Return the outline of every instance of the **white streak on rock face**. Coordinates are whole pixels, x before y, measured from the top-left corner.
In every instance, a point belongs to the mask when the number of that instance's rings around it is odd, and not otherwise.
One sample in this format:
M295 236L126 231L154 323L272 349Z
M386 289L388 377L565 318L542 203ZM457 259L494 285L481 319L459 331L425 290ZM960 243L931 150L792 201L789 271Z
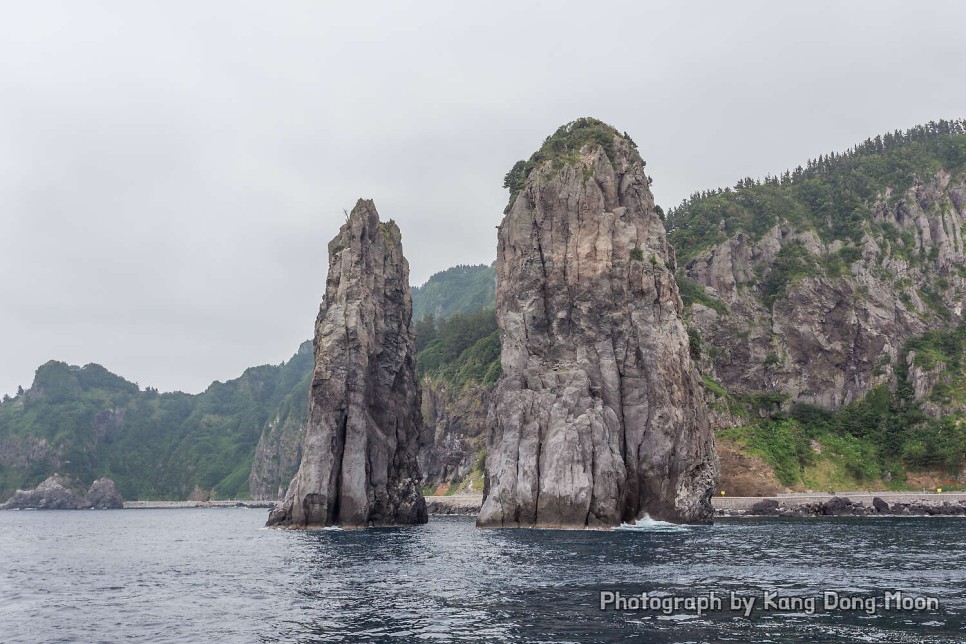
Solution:
M403 257L400 231L394 222L381 223L372 201L360 200L329 247L329 268L326 293L316 326L315 361L301 465L281 505L270 514L270 527L373 526L425 523L427 518L416 457L420 430L420 391L415 368L415 341L411 321L408 262Z
M597 144L584 145L569 161L538 163L508 209L499 230L497 312L502 338L502 378L496 389L488 423L487 493L477 524L484 527L544 526L549 527L616 526L645 516L679 522L711 522L711 497L719 468L698 374L692 363L674 275L675 259L654 204L641 158L628 140L613 132L613 159Z

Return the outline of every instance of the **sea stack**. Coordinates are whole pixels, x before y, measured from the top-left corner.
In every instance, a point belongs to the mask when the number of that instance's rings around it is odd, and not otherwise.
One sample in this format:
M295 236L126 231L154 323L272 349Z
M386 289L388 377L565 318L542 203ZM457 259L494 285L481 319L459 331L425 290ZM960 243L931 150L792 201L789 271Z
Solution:
M498 234L496 311L502 339L502 372L488 419L485 498L477 524L482 527L610 527L644 517L686 523L710 523L713 514L710 499L717 481L718 464L700 378L692 361L675 276L675 255L667 241L660 211L655 207L643 161L631 139L596 119L581 119L558 129L527 162L519 162L505 178L512 195Z
M426 523L427 513L421 490L417 454L421 422L420 392L415 365L415 349L408 263L403 255L400 230L394 222L381 223L372 200L359 200L337 235L328 245L329 263L326 291L315 328L315 361L301 464L282 503L269 514L268 526L303 528L330 526L371 527Z

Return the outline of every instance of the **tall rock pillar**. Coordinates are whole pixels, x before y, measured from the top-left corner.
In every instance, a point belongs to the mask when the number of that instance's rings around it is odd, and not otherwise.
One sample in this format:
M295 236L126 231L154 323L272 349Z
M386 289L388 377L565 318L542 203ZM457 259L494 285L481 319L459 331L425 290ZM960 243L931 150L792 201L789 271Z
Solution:
M642 160L633 141L595 119L581 119L559 129L527 163L519 162L507 176L512 198L500 227L497 260L497 315L502 337L502 374L490 413L486 463L487 487L478 525L482 527L607 527L641 518L645 513L656 519L698 523L711 522L710 498L717 480L718 464L699 376L689 354L689 338L681 317L682 307L674 277L675 259L653 199Z
M412 304L409 288L409 265L403 255L400 231L394 222L381 223L372 200L359 200L337 236L328 244L329 265L325 296L315 328L315 361L301 464L282 502L270 515L268 526L300 528L336 525L355 527L426 523L427 513L421 490L417 454L420 429L420 392L415 366L415 341L411 321Z

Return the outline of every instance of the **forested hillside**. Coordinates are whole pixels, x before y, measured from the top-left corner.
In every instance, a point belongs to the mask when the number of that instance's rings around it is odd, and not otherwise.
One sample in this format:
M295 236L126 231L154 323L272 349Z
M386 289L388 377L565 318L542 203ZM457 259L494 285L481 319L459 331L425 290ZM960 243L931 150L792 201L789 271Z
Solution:
M37 370L32 387L0 405L0 496L6 496L18 488L34 486L55 471L88 482L104 474L115 480L126 499L183 499L195 493L206 498L210 493L223 498L248 497L248 480L254 449L264 424L293 388L303 381L313 359L307 342L292 359L281 365L249 368L239 379L213 383L203 394L161 393L149 388L144 390L94 363L80 368L52 360Z
M423 285L412 289L413 307L413 320L421 320L427 316L437 319L444 319L456 314L469 314L493 303L495 295L495 270L492 266L480 265L459 265L435 274Z
M966 287L966 123L942 121L873 138L843 153L826 154L794 170L760 180L744 179L732 187L697 193L667 214L669 231L679 259L678 281L691 327L692 350L701 357L710 394L728 424L740 425L721 435L767 458L784 485L847 487L918 484L923 468L955 477L964 463L966 432L962 426L962 316Z

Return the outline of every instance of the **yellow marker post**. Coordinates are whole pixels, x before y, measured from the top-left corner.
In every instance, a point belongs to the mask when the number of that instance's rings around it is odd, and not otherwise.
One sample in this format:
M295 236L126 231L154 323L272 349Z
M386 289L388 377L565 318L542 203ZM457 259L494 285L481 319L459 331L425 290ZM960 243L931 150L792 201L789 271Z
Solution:
M725 496L725 491L723 490L721 490L720 494L722 495L720 496Z
M936 489L937 493L942 493L942 488L938 488Z

